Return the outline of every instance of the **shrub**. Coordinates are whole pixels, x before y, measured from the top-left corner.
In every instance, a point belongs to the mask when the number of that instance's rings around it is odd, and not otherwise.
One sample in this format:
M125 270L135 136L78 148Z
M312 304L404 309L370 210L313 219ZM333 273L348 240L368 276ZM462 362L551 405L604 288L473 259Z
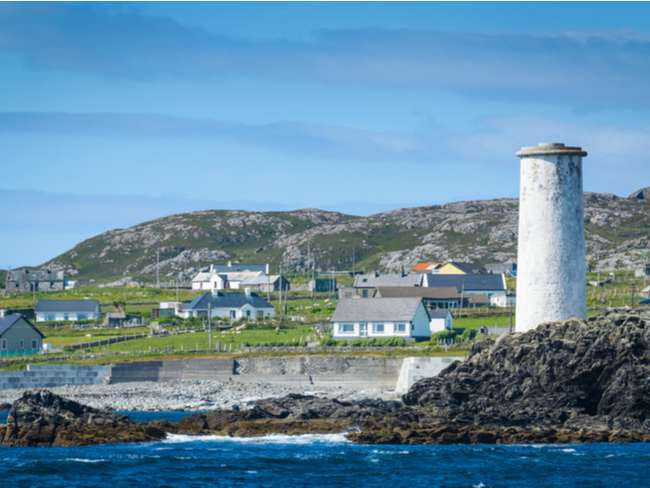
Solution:
M467 328L469 329L465 329L460 338L464 341L474 340L477 334L477 330L472 328Z
M446 341L452 339L456 339L457 335L453 330L445 330L434 333L431 337L431 342L437 341L441 341L439 340Z

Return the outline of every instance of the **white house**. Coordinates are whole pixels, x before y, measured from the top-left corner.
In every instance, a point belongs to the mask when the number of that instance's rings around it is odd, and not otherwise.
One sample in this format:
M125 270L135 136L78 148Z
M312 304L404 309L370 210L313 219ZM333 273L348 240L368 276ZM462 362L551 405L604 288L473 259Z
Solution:
M226 317L232 320L246 317L253 319L259 317L275 316L275 310L273 306L255 293L251 293L250 289L246 289L245 293L237 292L223 293L216 290L196 298L179 313L180 316L187 317L195 317L210 316L210 318L217 317Z
M516 306L516 295L512 294L506 295L508 294L495 294L490 297L491 305L497 307L506 308L512 306Z
M269 265L228 266L224 265L211 265L209 269L198 273L192 280L192 290L212 290L239 289L241 283L247 279L265 276L265 271Z
M358 299L341 299L332 317L332 330L334 339L347 339L397 336L409 340L428 340L430 336L430 318L421 298L380 298Z
M45 300L43 299L38 301L35 312L37 322L48 321L69 321L93 319L99 318L101 311L98 299L68 300Z
M431 334L445 330L453 330L453 317L449 309L435 309L429 310L430 322L430 326L429 324Z

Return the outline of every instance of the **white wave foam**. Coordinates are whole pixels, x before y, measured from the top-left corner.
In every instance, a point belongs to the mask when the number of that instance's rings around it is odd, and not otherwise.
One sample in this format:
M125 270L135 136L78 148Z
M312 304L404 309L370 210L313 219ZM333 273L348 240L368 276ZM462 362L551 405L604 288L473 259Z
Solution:
M64 460L67 461L77 462L86 463L96 463L105 462L105 459L93 459L73 458L68 458Z
M331 444L348 443L352 442L345 438L344 434L309 434L292 436L288 435L278 434L259 437L235 437L210 435L200 436L192 436L167 433L166 443L208 442L233 442L245 444L292 444L296 445L303 444Z

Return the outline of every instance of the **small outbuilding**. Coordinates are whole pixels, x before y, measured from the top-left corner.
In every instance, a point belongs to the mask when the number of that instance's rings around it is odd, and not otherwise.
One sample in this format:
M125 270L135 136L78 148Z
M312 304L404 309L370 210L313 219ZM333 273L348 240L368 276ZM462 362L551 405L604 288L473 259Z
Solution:
M421 298L373 298L371 299L347 299L339 300L337 307L332 317L332 331L334 339L402 337L407 340L428 340L430 336L430 317Z
M26 353L31 354L39 352L43 347L43 340L45 337L34 325L21 314L5 314L5 310L0 310L0 355L3 356Z
M430 330L431 334L445 330L453 330L453 317L449 309L435 309L429 310L430 322Z

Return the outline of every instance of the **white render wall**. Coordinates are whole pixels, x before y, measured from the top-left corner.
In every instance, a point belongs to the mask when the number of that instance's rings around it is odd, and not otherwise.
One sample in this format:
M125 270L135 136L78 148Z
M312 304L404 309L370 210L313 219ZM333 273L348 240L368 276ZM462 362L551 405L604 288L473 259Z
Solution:
M536 328L542 322L579 318L586 319L586 283L582 172L582 157L587 154L579 148L570 148L560 144L541 144L537 147L524 148L516 154L521 158L521 174L519 220L516 325L517 333Z

